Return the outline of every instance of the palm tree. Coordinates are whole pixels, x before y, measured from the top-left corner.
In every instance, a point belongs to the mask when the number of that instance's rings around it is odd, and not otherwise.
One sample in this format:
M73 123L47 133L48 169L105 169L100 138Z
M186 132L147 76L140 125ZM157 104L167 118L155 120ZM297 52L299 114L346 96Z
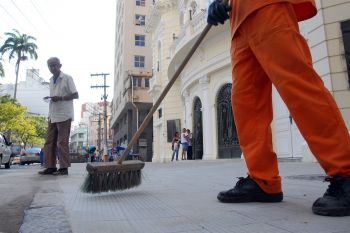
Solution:
M0 77L4 77L5 75L4 68L0 60Z
M16 76L14 95L13 99L16 100L17 90L18 77L20 65L21 61L25 61L28 60L27 54L29 54L31 59L35 58L35 61L38 57L36 51L38 47L37 46L33 41L37 41L35 40L37 39L29 35L23 34L21 34L18 30L14 29L13 28L13 32L7 32L3 34L8 37L7 38L4 43L0 48L0 50L1 58L5 53L9 53L9 62L13 58L17 59L16 60L15 70Z

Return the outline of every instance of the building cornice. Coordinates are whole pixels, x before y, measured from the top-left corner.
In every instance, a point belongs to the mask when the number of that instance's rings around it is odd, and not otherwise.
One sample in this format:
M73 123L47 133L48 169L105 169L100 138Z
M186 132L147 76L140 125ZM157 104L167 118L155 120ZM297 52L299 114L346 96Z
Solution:
M209 84L210 80L210 74L218 70L226 68L230 66L231 62L229 53L224 52L219 56L218 56L214 59L205 63L201 66L196 69L195 69L188 73L185 72L182 78L181 79L181 94L182 94L187 90L194 84L197 83L203 86L207 86Z
M171 0L154 0L153 4L150 5L146 19L145 31L148 33L153 31L156 26L159 22L159 20L162 14L166 13L176 8L177 6L177 1Z
M208 76L209 75L204 75L203 77L199 78L199 84L205 85L205 86L209 84L210 80Z
M193 19L188 21L182 25L181 29L176 39L171 46L172 53L175 54L193 38L200 34L206 25L206 10L203 10L193 16Z

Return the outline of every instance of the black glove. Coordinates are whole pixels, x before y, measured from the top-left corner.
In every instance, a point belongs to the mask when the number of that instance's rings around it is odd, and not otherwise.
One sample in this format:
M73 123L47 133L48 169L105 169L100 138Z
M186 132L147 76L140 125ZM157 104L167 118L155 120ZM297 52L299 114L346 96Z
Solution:
M217 26L219 24L217 23L223 24L229 18L228 11L230 11L230 6L226 3L227 4L222 3L222 0L215 0L215 1L211 3L208 9L208 14L207 23L213 25Z

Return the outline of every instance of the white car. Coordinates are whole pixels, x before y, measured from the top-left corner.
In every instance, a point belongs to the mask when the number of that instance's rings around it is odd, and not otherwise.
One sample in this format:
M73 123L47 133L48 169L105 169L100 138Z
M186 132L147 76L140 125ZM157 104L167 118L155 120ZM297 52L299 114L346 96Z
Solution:
M28 164L28 165L32 163L40 163L40 156L41 148L37 147L33 147L26 150L24 154L20 155L20 164L23 165Z
M3 163L6 169L8 169L10 168L12 157L11 158L12 153L11 148L11 143L7 141L4 135L2 134L0 134L0 167Z

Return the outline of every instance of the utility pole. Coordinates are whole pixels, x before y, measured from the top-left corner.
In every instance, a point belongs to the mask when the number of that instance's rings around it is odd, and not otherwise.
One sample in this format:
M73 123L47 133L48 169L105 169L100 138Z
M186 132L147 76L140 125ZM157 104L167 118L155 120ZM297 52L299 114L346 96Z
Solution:
M101 150L101 115L102 114L98 113L98 146L97 144L98 148L99 154Z
M106 76L110 75L108 74L110 73L98 73L96 74L91 74L91 77L98 76L103 76L104 80L104 84L103 85L99 85L91 86L91 88L103 88L104 90L104 94L102 97L104 101L104 117L104 143L103 147L104 151L104 153L106 156L108 152L107 151L107 99L106 88L110 87L106 85Z

